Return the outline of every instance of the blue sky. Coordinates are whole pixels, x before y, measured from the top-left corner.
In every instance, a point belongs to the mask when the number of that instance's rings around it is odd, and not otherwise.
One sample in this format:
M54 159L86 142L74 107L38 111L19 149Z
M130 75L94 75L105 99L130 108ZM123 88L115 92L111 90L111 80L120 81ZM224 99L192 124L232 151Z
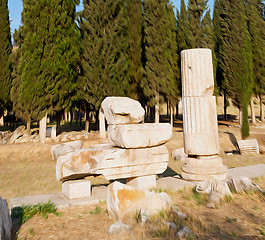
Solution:
M21 23L21 12L23 8L22 0L8 0L9 15L11 23L11 31L13 34L14 30L14 29L18 29L18 28ZM172 0L174 6L178 9L180 8L180 0ZM209 0L208 3L210 9L213 9L214 0ZM81 2L77 10L79 10L78 11L82 9L82 0L79 2ZM189 0L185 0L186 2Z

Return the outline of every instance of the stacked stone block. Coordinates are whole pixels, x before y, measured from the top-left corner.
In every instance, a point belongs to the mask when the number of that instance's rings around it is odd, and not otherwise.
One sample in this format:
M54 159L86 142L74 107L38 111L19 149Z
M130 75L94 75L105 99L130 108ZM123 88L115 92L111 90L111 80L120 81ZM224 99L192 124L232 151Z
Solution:
M188 180L201 181L211 179L222 180L226 178L227 174L227 168L222 164L222 160L218 155L219 151L218 130L216 104L216 98L213 96L214 86L212 59L211 49L189 49L181 52L181 64L182 86L183 110L183 122L184 144L185 153L189 156L182 167L182 177Z

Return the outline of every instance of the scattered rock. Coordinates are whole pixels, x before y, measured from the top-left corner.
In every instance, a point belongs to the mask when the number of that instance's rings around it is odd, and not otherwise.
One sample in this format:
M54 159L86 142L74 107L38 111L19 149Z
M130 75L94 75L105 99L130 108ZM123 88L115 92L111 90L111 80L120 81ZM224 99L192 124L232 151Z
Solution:
M232 156L234 154L231 152L227 152L226 155L228 156Z
M21 125L23 126L20 126L15 130L7 141L7 143L14 143L16 139L17 139L25 133L25 126Z
M179 239L187 238L189 235L193 233L187 226L182 226L182 228L181 226L175 234L175 237Z
M10 240L11 238L11 234L12 224L11 217L10 217L8 208L6 200L5 200L0 197L0 239L3 240Z
M177 160L185 161L185 159L189 156L184 152L184 148L179 148L172 152L172 157L175 159L173 160L179 161Z
M77 149L81 149L82 145L82 141L80 140L76 140L78 141L73 141L66 143L55 145L51 146L51 150L52 156L54 160L57 160L59 156L64 155L70 152L72 152Z
M139 212L138 216L137 217L137 221L142 224L144 224L148 222L151 222L151 217L149 213L147 213L149 212L143 209L142 208Z
M113 125L108 125L108 137L109 141L113 146L117 146L123 148L141 148L157 146L165 143L171 138L172 134L172 126L168 123L145 123L141 124L135 124Z
M187 219L187 215L186 214L181 212L178 206L172 206L171 209L173 213L176 213L179 219L179 220L183 220Z
M258 143L256 139L251 139L247 140L242 140L238 141L238 145L240 150L241 155L242 155L259 154L260 152L259 151L259 147Z
M251 181L248 177L241 177L237 178L232 178L228 179L227 183L231 191L238 193L245 191L259 191L264 192L264 191L260 189L260 187L256 184L252 182Z
M171 230L175 230L179 228L178 227L176 223L172 222L167 222L164 224L168 225Z
M141 105L138 101L131 99L127 97L106 97L101 104L101 106L108 124L122 124L139 123L143 121L144 119L145 112Z
M215 204L212 202L211 202L206 205L208 208L215 209Z
M152 215L158 213L162 209L168 209L171 205L171 200L169 196L165 193L157 193L148 191L138 190L130 186L128 186L116 181L108 186L107 199L107 208L109 213L111 217L117 220L122 219L125 215L132 214L136 214L134 213L141 210L145 210Z
M118 220L118 221L111 225L108 230L108 232L107 230L108 234L112 234L117 233L124 231L129 231L131 234L131 226L124 224L122 221Z

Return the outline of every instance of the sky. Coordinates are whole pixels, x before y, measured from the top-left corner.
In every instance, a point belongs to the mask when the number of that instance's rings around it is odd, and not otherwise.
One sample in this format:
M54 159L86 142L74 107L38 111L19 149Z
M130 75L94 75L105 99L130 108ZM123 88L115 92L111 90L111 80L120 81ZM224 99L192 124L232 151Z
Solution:
M20 24L21 24L21 12L23 8L22 0L8 0L9 16L11 23L11 32L13 35L14 29L18 29ZM173 4L175 7L175 9L179 9L181 0L172 0ZM214 1L215 0L209 0L208 3L209 7L211 10L212 12ZM77 11L83 10L82 9L82 0L80 1L80 5L77 7ZM186 4L188 1L189 0L185 0Z

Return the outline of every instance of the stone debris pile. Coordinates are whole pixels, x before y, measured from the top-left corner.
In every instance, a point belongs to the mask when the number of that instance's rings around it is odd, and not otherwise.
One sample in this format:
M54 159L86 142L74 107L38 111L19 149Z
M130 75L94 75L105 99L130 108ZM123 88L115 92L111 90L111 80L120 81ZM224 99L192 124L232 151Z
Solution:
M139 189L151 188L156 186L156 174L161 174L166 170L168 163L169 156L167 148L163 144L169 140L172 134L172 128L170 124L166 123L157 124L149 123L142 123L144 119L144 111L139 102L125 97L107 97L102 103L101 107L108 124L108 135L109 141L108 143L93 145L87 148L75 148L68 150L58 151L57 149L62 149L66 146L59 145L53 146L53 154L56 155L55 152L61 152L53 158L57 159L56 171L57 181L64 181L64 185L66 181L83 178L89 175L102 175L108 180L127 178L127 184L135 187ZM75 198L68 195L69 189L64 192L69 198ZM68 184L68 186L78 185L78 182L72 184Z

